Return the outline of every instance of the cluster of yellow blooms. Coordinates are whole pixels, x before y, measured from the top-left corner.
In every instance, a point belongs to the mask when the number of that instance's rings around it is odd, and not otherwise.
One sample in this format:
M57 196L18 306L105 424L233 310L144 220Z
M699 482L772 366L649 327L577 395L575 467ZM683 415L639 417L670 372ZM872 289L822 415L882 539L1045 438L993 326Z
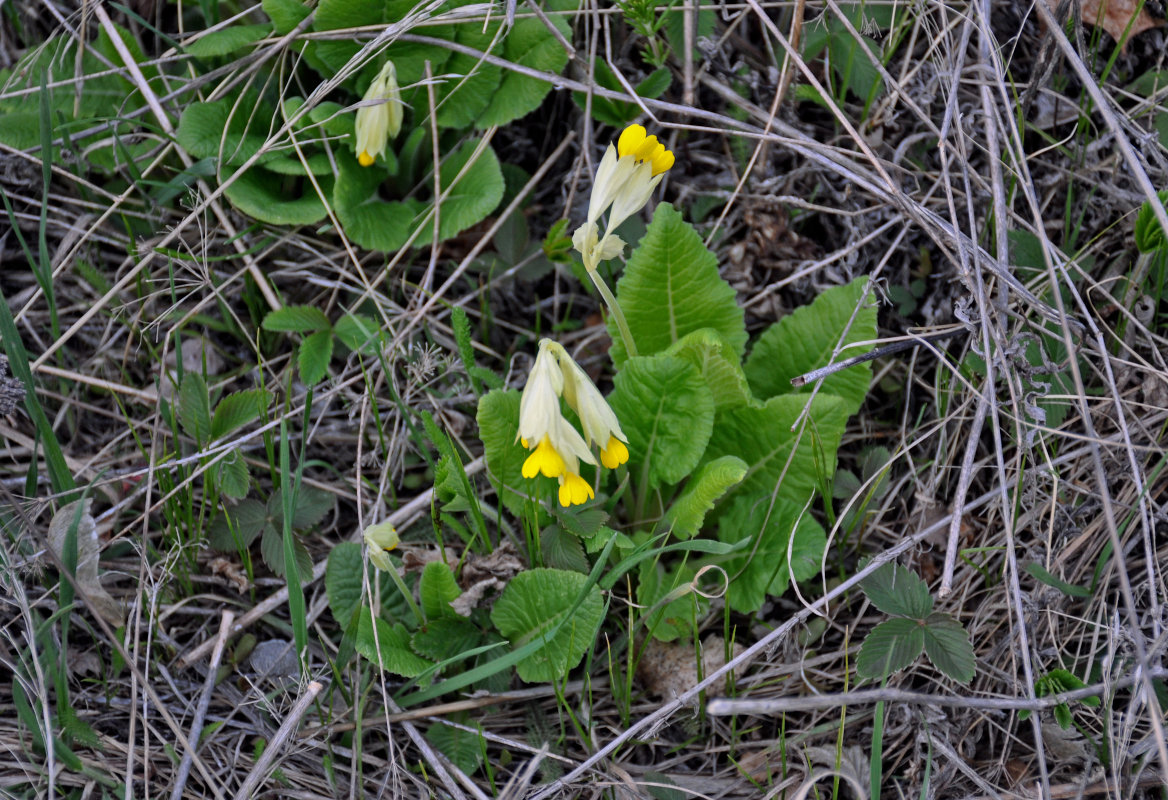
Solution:
M590 446L599 445L600 461L606 468L614 469L628 460L627 440L614 413L591 380L560 344L545 338L539 342L539 352L522 395L517 439L531 452L522 467L523 477L532 478L539 474L559 480L558 498L562 506L581 504L594 497L593 488L579 475L579 461L596 465ZM583 432L583 437L561 413L560 397L578 414Z

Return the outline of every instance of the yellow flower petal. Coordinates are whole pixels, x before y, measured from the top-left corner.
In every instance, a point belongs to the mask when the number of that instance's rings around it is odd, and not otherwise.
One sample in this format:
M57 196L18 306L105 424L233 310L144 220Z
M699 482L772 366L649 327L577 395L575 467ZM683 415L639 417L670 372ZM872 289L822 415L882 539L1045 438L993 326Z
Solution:
M591 486L579 475L569 472L561 478L561 483L558 494L561 506L567 507L573 505L582 504L595 497Z
M646 138L647 131L644 127L638 124L634 124L627 127L621 134L618 140L618 155L622 157L629 155L633 155Z
M359 164L363 167L369 167L375 162L375 158L366 151L364 151L359 154L358 159Z
M601 449L600 455L602 464L609 469L616 469L619 465L628 461L629 455L628 450L625 444L614 436L609 439L607 447Z
M547 477L559 477L565 472L565 463L562 457L551 444L549 437L545 436L529 457L524 462L521 472L525 478L533 478L541 472Z

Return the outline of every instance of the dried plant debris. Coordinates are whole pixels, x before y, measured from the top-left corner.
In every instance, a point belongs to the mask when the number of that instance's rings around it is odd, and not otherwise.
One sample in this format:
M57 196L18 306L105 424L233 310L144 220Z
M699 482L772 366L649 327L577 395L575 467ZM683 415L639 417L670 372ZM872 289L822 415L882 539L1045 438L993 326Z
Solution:
M77 562L74 575L78 586L86 595L93 610L115 628L124 624L124 609L121 603L114 599L101 585L98 574L98 564L100 547L95 520L91 513L92 500L87 499L66 504L54 515L50 523L48 535L49 545L58 558L65 562L70 537L75 538Z
M7 356L0 356L0 416L5 416L14 412L17 406L24 396L24 388L20 381L9 375Z

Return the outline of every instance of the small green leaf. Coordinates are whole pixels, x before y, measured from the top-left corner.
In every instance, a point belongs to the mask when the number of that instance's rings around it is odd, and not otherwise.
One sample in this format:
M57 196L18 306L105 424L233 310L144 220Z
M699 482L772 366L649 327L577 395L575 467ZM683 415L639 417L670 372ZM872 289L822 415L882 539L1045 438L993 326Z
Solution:
M604 615L604 603L600 589L589 581L588 576L575 572L553 569L537 568L519 574L513 578L495 604L490 617L497 630L517 648L533 640L544 640L543 648L520 661L516 668L521 679L530 683L562 680L569 671L579 664L585 653L592 645ZM562 622L559 629L549 637L549 632ZM575 602L582 594L583 600L578 607Z
M662 354L654 356L630 358L615 378L615 388L608 400L628 438L630 461L629 469L638 472L643 486L650 489L664 483L677 483L691 473L702 457L714 423L714 404L712 394L694 367L680 359Z
M432 621L443 618L452 618L457 616L449 603L461 596L461 590L449 566L442 561L434 561L427 564L423 570L419 585L419 596L422 609L427 620Z
M924 644L925 653L936 668L952 680L962 684L968 685L974 677L976 664L974 651L967 632L958 620L945 613L936 613L929 616L923 628Z
M666 521L677 538L691 538L698 534L706 516L720 497L744 478L748 468L746 463L739 458L727 455L704 464L695 475L691 476L680 496L674 501L666 515Z
M306 333L330 328L330 323L324 312L314 306L288 306L271 312L266 315L262 323L263 329L270 331Z
M743 311L736 301L735 290L719 276L716 256L705 247L700 236L670 204L664 203L658 205L645 235L629 260L617 285L617 297L623 309L639 354L645 356L663 351L688 334L704 328L713 329L724 337L737 356L741 357L747 338ZM615 321L609 318L609 330L613 340L610 355L619 369L628 356Z
M224 56L241 49L267 36L272 30L272 25L265 23L260 24L240 25L233 26L204 35L184 48L187 54L200 58Z
M180 388L178 403L179 420L184 430L200 445L209 442L211 437L211 421L209 393L206 383L200 374L192 371L187 371L183 376Z
M1042 583L1057 589L1069 597L1082 598L1092 597L1093 591L1088 587L1071 584L1055 576L1037 563L1031 563L1026 566L1024 571Z
M857 675L863 678L880 680L914 663L925 648L924 626L921 621L898 617L880 623L870 632L862 644L856 663Z
M1156 218L1150 201L1145 201L1141 206L1135 222L1134 236L1137 247L1141 253L1147 253L1165 248L1165 234ZM1161 205L1168 209L1168 189L1156 193Z
M748 405L756 405L741 364L740 356L721 334L712 329L701 329L683 337L667 350L667 354L689 362L698 370L713 396L715 407L718 411Z
M520 393L515 391L493 390L479 399L477 418L480 439L483 443L489 478L495 486L505 507L515 516L523 516L526 501L524 495L520 493L530 482L522 476L521 468L529 454L517 440Z
M438 662L454 659L460 655L479 646L483 640L482 630L468 620L451 613L451 616L431 618L412 636L411 645L414 651L426 658Z
M433 667L433 663L415 654L409 644L410 636L405 626L400 623L391 626L380 618L374 619L367 607L361 607L355 647L358 653L371 662L386 671L407 678L417 677Z
M540 539L540 548L544 564L549 567L587 574L590 569L590 565L584 553L580 538L568 532L559 524L552 524L543 529Z
M434 722L427 729L425 733L426 740L444 755L465 775L472 776L482 764L486 745L481 733L481 725L471 721L468 726L476 730L467 730L461 727L454 727L441 722Z
M298 353L298 365L301 378L307 385L314 385L323 379L327 372L328 364L331 358L334 342L331 330L321 330L304 338L300 345Z
M327 562L325 576L325 588L329 606L335 620L342 630L346 630L353 616L362 602L362 582L365 569L361 546L354 542L340 542L330 551Z
M304 530L310 528L318 523L333 509L335 502L333 494L325 490L309 486L301 485L294 500L292 526L296 530ZM273 494L273 498L269 503L269 508L275 518L282 520L282 493L278 490Z
M210 429L211 439L219 439L260 417L271 402L272 394L264 389L252 389L229 394L223 397L216 406Z
M247 548L264 529L268 524L267 510L263 504L255 500L244 500L231 510L221 512L208 528L208 543L211 548L223 552L234 552Z
M349 151L345 148L335 154L340 169L333 193L333 205L344 232L354 243L366 249L392 253L402 247L408 239L412 224L421 206L417 201L389 202L381 199L378 188L387 178L387 171L378 164L365 168L360 166Z
M798 391L803 394L810 394L816 387L811 383L797 391L791 384L791 379L832 363L832 355L838 345L843 348L836 362L871 351L872 344L846 348L851 343L873 341L877 335L877 315L870 293L864 301L869 279L860 278L847 285L833 288L821 293L811 304L797 309L766 330L753 347L744 367L746 377L755 396L762 399ZM872 377L871 363L865 363L845 369L825 379L816 393L835 395L846 400L849 415L856 413L866 396ZM857 313L857 306L864 302Z
M339 319L333 329L336 336L353 352L376 353L380 330L375 320L368 316L354 313L349 313Z
M246 463L240 450L233 450L216 464L217 485L223 494L233 499L242 499L246 496L250 487L249 475Z
M887 562L862 581L861 588L871 603L882 612L923 620L932 613L934 601L929 592L927 584L912 571L893 562Z
M307 7L298 0L262 0L262 7L264 12L272 21L276 34L283 35L295 29L297 25L311 13L311 9Z
M272 526L268 525L264 528L260 543L261 556L264 562L273 573L280 577L286 577L287 573L285 566L283 535ZM302 541L294 535L293 540L293 550L295 554L295 561L301 585L311 580L314 565L311 557Z

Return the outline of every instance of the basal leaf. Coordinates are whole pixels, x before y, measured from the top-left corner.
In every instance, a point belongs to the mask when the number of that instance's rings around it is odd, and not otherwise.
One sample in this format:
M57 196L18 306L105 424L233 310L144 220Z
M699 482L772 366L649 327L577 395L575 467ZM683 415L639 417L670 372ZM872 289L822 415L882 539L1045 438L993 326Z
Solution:
M641 475L641 484L650 488L665 483L678 483L696 467L706 448L714 422L714 404L711 392L694 367L680 359L663 354L629 359L615 378L615 388L608 400L628 438L630 458L629 469Z
M259 418L267 408L272 398L271 393L264 389L252 389L229 394L223 397L216 406L210 427L211 439L218 439Z
M936 668L952 680L962 684L969 684L974 677L976 665L975 654L967 632L961 623L948 614L936 613L929 616L923 628L924 644L925 653Z
M688 334L704 328L711 328L723 336L740 358L747 340L743 312L737 303L734 290L719 276L716 257L703 244L700 236L670 204L659 204L647 232L630 259L617 285L617 294L639 354L649 355L663 351ZM614 342L609 352L619 368L628 356L614 320L610 318L609 329Z
M413 634L411 645L415 652L430 660L440 662L455 658L462 654L479 646L483 641L482 631L474 624L465 618L452 614L451 616L431 618Z
M211 157L228 167L236 167L244 163L259 151L266 141L275 117L265 105L246 98L240 99L233 96L211 102L193 102L185 107L176 132L176 137L180 146L196 159ZM283 156L279 151L271 151L262 155L257 163Z
M260 221L278 225L310 225L321 221L327 217L327 211L323 201L310 181L283 177L255 165L240 175L225 189L224 194L238 210ZM322 190L326 195L332 191L332 179L323 176L318 181Z
M443 196L440 205L439 239L443 241L480 222L497 207L503 196L505 184L497 156L488 145L476 156L477 139L466 142L456 151L445 158L440 170L440 186ZM433 229L433 219L428 210L419 215L417 225L420 231L414 246L425 246L431 242Z
M872 604L884 613L900 615L922 620L932 613L934 601L929 592L927 584L913 571L893 562L889 562L884 564L861 582L861 588Z
M719 521L718 539L729 544L748 543L742 548L729 555L710 559L726 571L730 579L726 600L731 607L743 613L752 613L760 609L767 597L781 595L788 588L792 575L797 580L806 580L819 574L827 536L816 520L799 505L777 498L772 507L769 497L745 496L736 500Z
M367 607L361 607L355 648L360 655L390 673L409 678L418 676L432 667L433 663L415 654L410 647L410 636L405 626L399 623L391 626L380 618L374 619Z
M448 74L446 82L437 86L437 121L440 126L448 128L464 128L472 124L484 112L501 81L503 72L500 67L487 63L477 56L455 51L444 66L443 71ZM455 42L481 52L487 52L492 48L500 23L493 23L484 30L482 25L458 25Z
M329 606L335 620L342 630L346 630L353 616L362 602L362 584L365 568L361 545L354 542L342 542L333 547L328 556L325 575L325 588Z
M879 680L912 664L918 659L925 646L924 625L922 621L897 617L878 624L868 635L862 644L856 663L857 675L863 678Z
M273 573L280 577L287 577L283 545L283 533L270 525L264 528L260 544L261 556L264 562ZM310 580L314 565L311 557L302 541L297 537L293 535L293 550L295 554L297 571L302 584Z
M543 563L549 567L587 574L591 567L584 553L580 537L571 534L558 524L553 524L544 528L540 537L540 551L543 557Z
M266 23L245 25L237 25L222 29L203 36L185 47L185 53L199 58L207 58L227 55L243 48L267 36L272 30L272 26Z
M705 464L690 478L681 494L672 504L666 514L666 521L675 536L679 538L691 538L698 534L708 512L712 510L719 498L744 478L749 466L739 458L727 455L716 459Z
M305 337L302 341L298 350L298 365L301 379L308 385L314 385L324 378L331 358L334 342L331 330L322 330Z
M778 496L801 506L819 485L819 470L829 476L834 475L836 452L846 424L847 414L843 400L833 396L819 395L811 403L810 420L804 430L791 431L808 400L803 396L784 395L772 398L759 407L746 406L719 413L706 450L705 460L710 461L725 455L737 456L747 463L749 472L730 496L770 497L778 485Z
M333 494L325 490L301 484L294 499L292 525L295 530L303 531L317 524L333 509L335 502ZM282 493L277 489L269 503L269 509L275 519L283 520Z
M262 9L272 21L276 34L283 35L295 29L298 24L311 13L311 10L298 0L262 0Z
M378 187L388 177L385 169L379 165L363 168L346 148L335 154L340 169L333 193L334 209L347 237L362 248L392 253L402 247L408 239L412 224L420 206L412 202L387 201L380 198Z
M877 334L876 309L870 298L856 311L867 289L868 278L860 278L847 285L830 289L820 294L811 304L797 309L766 330L753 347L744 367L747 379L755 396L762 399L795 392L790 379L832 363L832 354L842 338L842 345L875 339ZM834 395L845 399L849 415L856 413L865 398L872 376L871 364L865 363L841 371L825 379L818 393ZM868 352L870 345L842 349L837 362ZM810 393L814 387L810 384L798 390L804 394ZM844 334L850 319L852 325Z
M504 46L504 58L515 64L558 75L566 65L569 57L560 43L547 29L543 21L531 17L517 20L508 34ZM495 125L501 126L535 111L552 88L551 84L512 70L506 70L486 109L473 122L479 130ZM566 39L571 40L571 30L560 15L549 17Z
M233 508L221 512L210 525L208 531L208 545L213 549L223 552L234 552L247 548L268 524L267 510L263 504L255 500L244 500Z
M209 394L205 380L198 372L188 371L183 374L178 400L178 410L179 420L184 430L200 445L209 442L211 437L211 419Z
M454 727L443 722L434 722L426 729L425 736L428 742L445 756L464 774L468 776L473 775L482 764L486 744L480 732L459 727ZM461 721L472 728L482 731L478 723L467 721Z
M461 596L461 591L449 566L445 562L435 561L427 564L423 570L419 585L419 596L422 610L427 620L432 621L445 617L452 618L457 616L449 603Z
M720 410L755 404L741 364L740 356L723 336L713 329L704 328L686 335L669 348L666 353L686 361L693 365L699 372L712 393L716 409Z
M477 416L480 437L484 446L488 475L495 486L505 507L516 517L523 516L526 500L520 492L531 483L522 476L521 468L529 454L516 439L520 401L520 392L495 390L483 396L479 402Z
M579 663L594 641L604 614L604 602L599 587L589 584L588 576L575 572L553 569L537 568L519 574L513 578L497 601L491 613L491 619L497 630L517 648L533 640L544 640L543 647L520 661L516 668L520 678L529 683L560 680ZM585 598L577 608L576 601L582 594Z

